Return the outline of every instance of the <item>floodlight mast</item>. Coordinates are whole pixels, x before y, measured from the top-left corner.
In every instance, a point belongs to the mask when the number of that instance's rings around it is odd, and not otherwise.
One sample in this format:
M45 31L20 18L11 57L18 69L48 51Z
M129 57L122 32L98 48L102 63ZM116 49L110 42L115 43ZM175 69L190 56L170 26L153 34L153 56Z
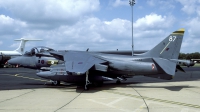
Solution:
M134 54L134 50L133 37L133 7L135 3L135 0L129 0L129 3L132 9L132 57Z

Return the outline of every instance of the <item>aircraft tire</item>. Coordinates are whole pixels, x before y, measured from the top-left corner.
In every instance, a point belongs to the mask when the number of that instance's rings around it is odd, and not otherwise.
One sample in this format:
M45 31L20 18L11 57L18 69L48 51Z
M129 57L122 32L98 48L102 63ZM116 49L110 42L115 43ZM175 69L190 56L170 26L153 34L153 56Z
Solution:
M85 91L89 90L89 86L87 85L85 85L84 90L87 90Z
M60 81L54 81L53 80L52 85L56 86L60 85Z
M118 80L117 79L116 84L121 84L121 82L122 81Z

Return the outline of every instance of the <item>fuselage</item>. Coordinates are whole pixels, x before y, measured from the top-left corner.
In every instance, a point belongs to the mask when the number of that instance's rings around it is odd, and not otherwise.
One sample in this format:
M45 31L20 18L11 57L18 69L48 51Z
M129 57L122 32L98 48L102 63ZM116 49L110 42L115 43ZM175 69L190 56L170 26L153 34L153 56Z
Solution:
M105 60L108 60L109 63L108 64L109 67L108 72L113 73L120 74L135 75L139 75L143 74L143 75L147 74L151 75L152 74L164 73L159 67L152 59L153 58L138 56L132 56L122 55L108 54L96 53L92 53L92 54Z
M36 69L40 69L42 67L48 67L54 64L57 64L58 62L58 60L52 57L36 57L35 55L33 56L22 56L10 59L9 61L8 59L8 63L12 64L13 65L19 65L23 67Z
M16 51L0 51L1 55L12 56L21 56L22 54Z
M1 66L2 68L2 64L6 63L9 59L16 57L23 55L22 54L16 51L0 51L0 60Z

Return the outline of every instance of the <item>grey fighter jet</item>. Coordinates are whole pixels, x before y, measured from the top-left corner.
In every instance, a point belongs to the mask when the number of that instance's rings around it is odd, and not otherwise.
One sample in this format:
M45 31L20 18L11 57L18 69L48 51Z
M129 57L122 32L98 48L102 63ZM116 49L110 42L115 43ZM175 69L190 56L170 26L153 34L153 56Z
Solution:
M95 83L97 82L101 83L105 80L113 80L111 79L116 78L119 80L117 81L124 80L127 78L139 75L163 79L170 80L174 77L176 70L182 70L181 66L177 66L179 53L181 46L184 33L185 29L180 29L175 31L168 36L151 50L138 56L128 56L112 54L95 53L82 51L78 51L56 52L49 52L53 55L60 60L64 60L64 65L54 66L50 71L42 72L37 73L37 75L43 78L68 82L76 83L80 81L85 82L85 89L88 89L88 85L91 83Z
M16 65L27 68L36 69L42 69L48 67L50 67L52 65L58 64L58 62L60 63L63 61L55 59L49 52L50 51L56 51L51 48L46 47L42 46L32 48L28 53L27 51L24 55L13 58L7 61L11 65ZM89 52L99 53L112 54L129 55L131 53L133 53L130 51L91 51ZM136 54L140 54L146 52L145 50L138 50L133 52L136 52L134 53ZM60 50L57 52L65 52L68 50Z
M60 63L63 61L55 59L49 52L50 51L54 50L53 49L46 47L38 46L40 47L35 47L31 49L31 51L25 53L24 55L13 58L8 61L9 64L14 65L15 65L27 68L36 69L49 70L48 66L49 68L52 65L58 64L58 62ZM131 56L132 55L132 51L120 51L116 50L118 51L89 51L92 52L96 53L111 54L127 55ZM186 67L194 66L195 63L193 61L189 60L178 60L177 65L182 66L188 66ZM134 51L135 54L133 55L139 55L143 53L147 52L147 50L138 50ZM58 52L66 52L66 50L61 50ZM42 51L43 49L45 51ZM40 50L41 48L42 50Z

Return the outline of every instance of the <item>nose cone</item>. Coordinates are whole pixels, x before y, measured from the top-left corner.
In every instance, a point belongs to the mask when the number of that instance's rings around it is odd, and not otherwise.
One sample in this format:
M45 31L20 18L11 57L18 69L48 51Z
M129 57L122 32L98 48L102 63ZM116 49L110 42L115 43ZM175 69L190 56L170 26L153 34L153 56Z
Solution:
M35 67L35 65L34 58L30 57L19 56L19 57L12 58L9 60L8 61L9 64L14 65L19 65L23 67Z
M36 73L37 76L48 79L52 76L54 76L54 74L53 74L49 71L43 71L45 72L40 72Z
M14 65L20 65L22 63L21 58L15 57L17 58L12 58L9 60L8 61L9 64Z

